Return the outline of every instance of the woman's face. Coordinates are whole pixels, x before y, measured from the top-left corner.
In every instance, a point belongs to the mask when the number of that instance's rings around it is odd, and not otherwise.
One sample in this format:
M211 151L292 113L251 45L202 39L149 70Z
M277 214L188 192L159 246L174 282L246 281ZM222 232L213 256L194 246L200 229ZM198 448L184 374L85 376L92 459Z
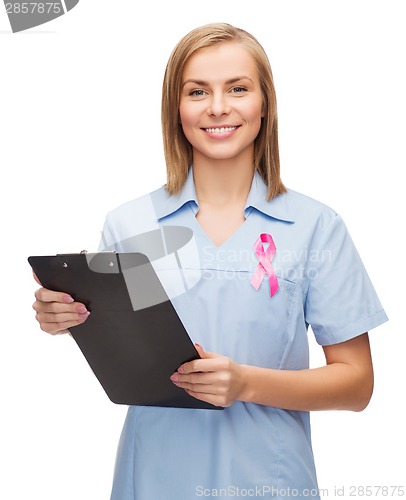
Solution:
M254 141L260 129L263 112L263 101L258 71L254 60L250 53L239 43L226 42L215 46L199 50L188 60L183 71L179 113L184 134L192 146L194 158L201 157L213 160L248 158L253 159Z

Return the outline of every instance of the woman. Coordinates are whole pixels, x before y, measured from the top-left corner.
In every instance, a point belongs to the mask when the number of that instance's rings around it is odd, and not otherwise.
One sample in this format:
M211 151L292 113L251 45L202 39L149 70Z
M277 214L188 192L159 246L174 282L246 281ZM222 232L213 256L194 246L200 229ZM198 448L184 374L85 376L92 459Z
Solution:
M201 279L186 292L171 299L197 348L202 359L183 364L170 380L196 398L226 408L221 411L130 406L119 446L112 496L112 500L157 499L189 500L201 496L318 497L310 432L309 411L333 409L362 410L367 406L373 389L373 371L367 332L387 319L341 218L333 210L316 201L283 187L279 172L276 101L270 65L262 47L251 34L226 24L212 24L195 29L179 42L169 59L163 85L162 120L167 172L167 185L148 195L118 207L107 215L102 246L122 252L135 251L132 237L163 226L184 226L192 229L199 253ZM42 329L53 335L85 321L90 312L67 295L39 288L34 305ZM324 352L327 365L309 370L307 332L309 324Z

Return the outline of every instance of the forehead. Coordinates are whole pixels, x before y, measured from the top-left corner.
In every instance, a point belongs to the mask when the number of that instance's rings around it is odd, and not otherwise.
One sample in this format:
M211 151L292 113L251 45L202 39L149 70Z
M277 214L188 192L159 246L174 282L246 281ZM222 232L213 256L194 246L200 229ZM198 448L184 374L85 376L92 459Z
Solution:
M198 80L227 80L238 75L244 75L253 79L258 79L258 71L255 59L247 50L243 45L235 42L224 42L214 46L201 49L194 53L185 64L182 76L183 81L192 78Z

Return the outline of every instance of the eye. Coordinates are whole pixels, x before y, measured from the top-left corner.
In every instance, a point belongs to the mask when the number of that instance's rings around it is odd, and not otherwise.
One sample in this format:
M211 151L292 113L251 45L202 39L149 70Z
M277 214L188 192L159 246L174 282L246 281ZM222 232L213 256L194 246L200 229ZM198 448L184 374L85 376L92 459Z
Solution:
M233 87L231 90L232 93L241 94L247 91L247 88L242 86L235 86L237 87Z
M192 90L189 94L190 96L199 97L204 96L204 94L205 94L203 90L199 89L195 90Z

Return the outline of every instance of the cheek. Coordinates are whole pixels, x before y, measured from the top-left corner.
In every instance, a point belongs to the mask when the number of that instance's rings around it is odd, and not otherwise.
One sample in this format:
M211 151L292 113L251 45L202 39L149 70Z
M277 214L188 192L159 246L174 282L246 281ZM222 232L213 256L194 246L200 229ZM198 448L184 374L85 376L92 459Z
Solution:
M242 114L243 118L247 123L249 128L247 130L249 133L250 140L255 140L260 131L262 124L262 103L255 102L255 103L251 102L250 106L247 106Z
M193 125L194 119L194 114L191 109L187 106L180 103L179 110L180 123L185 127Z
M263 105L262 100L254 103L250 106L248 107L246 111L246 115L250 122L253 123L261 123L261 120L264 115L264 109Z
M189 106L183 106L180 103L179 110L179 117L181 126L184 134L189 143L190 143L194 146L196 138L196 128L198 127L199 117L195 110L191 110Z
M264 109L262 102L260 103L259 103L257 111L255 120L256 124L256 131L255 136L256 138L260 131L262 126L263 118L265 116Z

